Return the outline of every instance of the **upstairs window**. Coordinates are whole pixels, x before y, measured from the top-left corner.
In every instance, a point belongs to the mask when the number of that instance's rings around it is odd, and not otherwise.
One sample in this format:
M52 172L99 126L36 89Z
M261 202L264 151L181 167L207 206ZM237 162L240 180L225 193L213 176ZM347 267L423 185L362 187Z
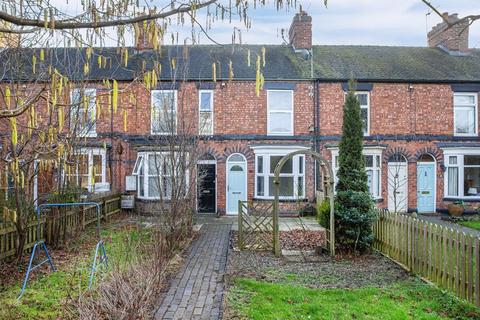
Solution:
M96 137L96 89L92 88L84 89L80 88L76 88L71 91L70 125L70 128L73 133L79 136Z
M364 136L368 136L369 135L370 125L370 110L369 93L367 92L357 92L355 95L360 105L361 117L362 122L363 126L363 130Z
M199 135L213 135L213 119L214 115L213 110L213 90L203 90L199 92Z
M460 136L468 136L477 135L477 101L478 95L475 93L454 93L454 124L455 122L454 134Z
M267 90L267 102L268 116L267 133L270 135L293 135L294 131L293 124L293 90Z
M151 122L151 130L152 134L175 134L177 125L177 92L174 90L151 90L151 105L152 109Z

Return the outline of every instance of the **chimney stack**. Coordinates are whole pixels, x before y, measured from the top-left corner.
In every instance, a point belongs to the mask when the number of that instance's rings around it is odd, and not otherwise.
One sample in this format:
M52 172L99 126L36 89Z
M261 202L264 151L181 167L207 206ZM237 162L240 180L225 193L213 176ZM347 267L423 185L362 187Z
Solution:
M305 12L300 5L300 11L294 16L293 20L289 29L289 41L295 50L312 50L312 17Z
M468 51L468 44L469 30L468 19L456 24L449 28L447 23L443 21L432 28L432 30L427 34L428 42L428 46L434 48L432 47L442 46L447 49L451 51L463 52L463 53ZM446 11L443 15L451 24L459 20L458 14L453 14L449 15Z

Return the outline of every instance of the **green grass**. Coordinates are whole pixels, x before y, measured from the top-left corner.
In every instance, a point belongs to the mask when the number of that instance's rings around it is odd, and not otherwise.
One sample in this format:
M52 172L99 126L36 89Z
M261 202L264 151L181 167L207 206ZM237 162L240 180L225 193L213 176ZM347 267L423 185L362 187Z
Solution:
M66 266L62 266L57 272L49 272L28 282L27 288L21 300L17 300L17 296L20 290L20 283L6 288L0 295L0 319L51 319L75 317L68 305L69 299L74 299L87 290L90 272L95 248L94 233L91 231L81 237L75 244L81 246L82 241L87 249L81 250L77 257L73 258ZM122 268L126 265L137 261L142 252L142 244L150 240L149 233L144 230L106 228L102 232L109 263L108 270L96 269L95 282L104 277L116 267ZM38 273L37 269L32 273Z
M434 287L415 280L411 280L397 283L385 288L366 287L357 289L310 289L305 287L262 282L249 279L237 279L234 285L227 294L229 312L246 319L478 319L480 314L478 309Z
M480 230L480 221L459 221L458 224L459 224L466 227L478 230Z

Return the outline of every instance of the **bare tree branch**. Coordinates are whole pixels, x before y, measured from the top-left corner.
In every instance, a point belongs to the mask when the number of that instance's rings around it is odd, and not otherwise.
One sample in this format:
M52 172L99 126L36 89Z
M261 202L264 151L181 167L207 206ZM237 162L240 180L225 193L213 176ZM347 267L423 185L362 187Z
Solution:
M145 21L166 18L181 13L187 13L210 5L216 2L218 0L210 0L205 2L193 5L187 5L183 4L177 8L164 12L147 14L132 18L112 20L110 21L94 21L84 22L72 21L72 19L55 21L54 23L39 19L38 20L22 18L8 13L4 11L0 11L0 19L18 26L28 26L32 27L45 28L46 25L48 29L81 29L100 28L125 25L137 23Z
M455 21L450 20L443 14L433 5L428 1L426 0L421 0L424 4L428 6L431 10L441 17L444 22L448 25L448 29L456 25L464 22L467 21L469 25L470 25L477 20L480 20L480 14L478 15L469 15L459 19Z

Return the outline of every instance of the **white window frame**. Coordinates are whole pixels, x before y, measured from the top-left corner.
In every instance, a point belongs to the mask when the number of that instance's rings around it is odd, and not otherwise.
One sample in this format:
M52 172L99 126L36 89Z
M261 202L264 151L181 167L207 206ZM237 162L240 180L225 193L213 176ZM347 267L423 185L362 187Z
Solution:
M454 136L477 136L478 134L478 93L472 92L456 92L453 96L453 105L454 123L453 121ZM469 104L467 105L455 105L455 97L457 96L473 96L474 98L474 131L473 133L457 133L456 126L456 108L465 108L473 106Z
M382 154L386 147L372 146L364 146L362 153L363 156L373 156L373 167L366 167L365 170L373 170L374 174L372 178L374 182L373 189L378 191L378 194L371 194L374 200L378 200L382 199L382 169L383 163L382 158ZM337 162L338 164L339 148L337 147L327 148L331 151L332 159L331 164L334 176L334 184L336 188L338 180L337 173L338 169ZM375 171L378 175L378 185L375 185ZM376 164L376 159L377 155L380 159L378 167Z
M214 133L214 114L215 116L214 109L214 90L199 90L199 96L198 94L199 102L199 107L198 109L199 111L198 115L199 121L198 120L199 126L199 134L202 135L213 135ZM208 111L211 115L211 129L209 133L205 133L201 132L202 125L201 121L202 119L201 114L203 113L207 113ZM202 110L201 107L201 99L202 93L209 93L210 95L210 110Z
M175 133L177 132L178 122L178 111L177 90L151 90L151 97L150 95L151 101L151 134L154 135L166 135L173 134L170 132L165 132L155 131L154 128L154 121L157 121L157 117L155 117L154 104L154 94L157 93L173 93L174 95L174 102L175 124Z
M367 109L367 125L366 132L363 131L363 124L362 127L362 131L364 136L369 136L370 134L370 111L371 107L370 96L370 92L368 91L355 91L354 94L358 101L360 105L360 109ZM359 95L360 94L366 94L367 96L367 105L362 105L358 99L357 95ZM349 92L345 92L344 99L344 104L346 101L346 97L348 93Z
M250 147L254 150L255 156L255 169L254 192L255 198L260 199L274 199L274 194L269 194L270 185L269 187L270 180L269 178L274 176L274 174L270 172L270 156L284 156L292 152L302 150L308 150L308 147L298 146L284 147L286 146L259 146L257 147ZM293 178L294 196L280 196L279 200L291 200L306 199L306 155L302 154L293 157L292 170L292 174L285 174L281 173L280 177L284 176ZM258 177L263 177L264 181L264 195L258 195L257 180ZM298 177L302 177L303 183L302 187L303 195L294 194L298 189ZM258 171L259 157L263 157L263 172L259 174ZM303 164L303 173L299 173L299 157L303 157L302 166Z
M465 195L464 184L464 171L465 167L464 162L464 156L476 156L480 155L480 148L447 148L443 149L444 153L444 164L446 169L444 175L444 198L460 199L471 200L469 199L480 200L480 196L471 196ZM454 167L458 168L458 195L449 195L448 190L448 167ZM457 162L454 166L449 164L450 157L457 157Z
M160 152L151 151L145 152L138 152L136 160L132 174L137 177L137 197L140 199L153 200L157 200L161 199L166 200L170 200L171 198L164 194L161 196L150 196L148 186L149 188L149 177L162 177L161 181L165 177L171 177L171 175L164 174L162 165L159 174L149 174L149 157L154 155L162 157L169 156L172 154L168 151ZM143 172L143 189L144 193L142 196L140 193L140 183L139 179L140 173L140 167ZM189 174L189 170L187 168L186 174L185 172L186 178L185 187L186 185L185 196L188 192ZM159 186L160 191L158 192L163 192L163 186Z
M89 192L95 192L95 184L107 184L106 173L106 148L86 147L76 150L75 155L88 155L88 180L87 187ZM101 155L101 182L99 183L92 184L93 164L93 155ZM76 180L77 186L79 183L78 162L75 169L77 171L74 173L70 173L70 175L76 175ZM64 178L66 174L64 170Z
M77 134L78 136L83 137L97 137L96 126L96 106L97 92L96 88L73 88L70 93L70 98L71 104L77 104L74 106L72 105L70 109L70 126L72 126L72 119L73 121L79 113L78 110L84 108L83 103L83 95L87 95L92 97L93 102L90 101L87 112L87 116L94 120L92 125L86 130L82 127ZM80 91L79 96L81 100L78 104L74 100L74 94L76 91ZM73 124L75 127L78 124Z
M293 135L294 133L294 104L295 106L294 99L294 91L292 90L267 90L267 135L288 136ZM272 109L269 102L270 100L270 94L273 92L290 92L292 104L291 105L291 111L279 110ZM271 130L270 125L270 114L272 113L279 113L290 114L290 121L291 131L287 132L275 132Z

